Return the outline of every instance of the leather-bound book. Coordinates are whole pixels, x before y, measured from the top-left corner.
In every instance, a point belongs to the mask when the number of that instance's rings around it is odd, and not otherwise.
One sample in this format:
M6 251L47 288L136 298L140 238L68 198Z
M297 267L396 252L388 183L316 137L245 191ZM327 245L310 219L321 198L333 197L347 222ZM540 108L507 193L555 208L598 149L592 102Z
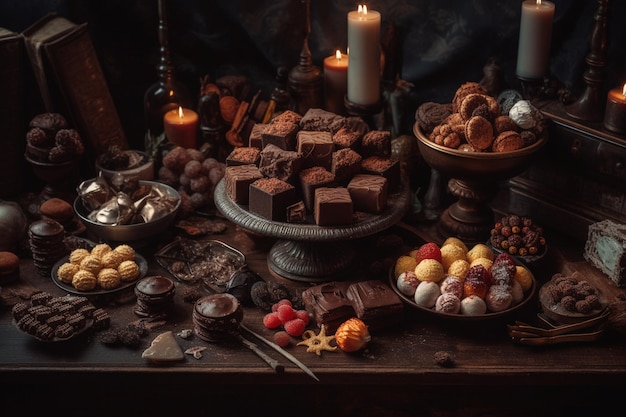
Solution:
M24 158L25 135L24 118L25 77L24 72L27 62L24 50L24 44L22 35L0 27L0 90L3 94L3 98L0 102L0 198L14 197L20 192L26 168Z
M47 15L22 32L26 47L38 84L46 112L58 112L67 117L75 129L80 133L83 140L98 155L105 152L113 145L117 145L124 149L128 148L127 140L89 33L87 23L76 24L55 13Z

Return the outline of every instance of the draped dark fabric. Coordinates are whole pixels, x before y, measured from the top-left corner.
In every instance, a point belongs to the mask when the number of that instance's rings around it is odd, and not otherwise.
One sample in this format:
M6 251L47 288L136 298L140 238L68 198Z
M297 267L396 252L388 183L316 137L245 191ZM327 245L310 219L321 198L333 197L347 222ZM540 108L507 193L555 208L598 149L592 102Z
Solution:
M459 85L467 81L480 81L485 63L494 57L502 68L507 86L518 89L519 83L515 75L521 8L521 0L371 0L367 6L382 13L382 34L395 34L387 57L398 76L414 85L411 94L413 107L424 101L449 101ZM208 75L214 79L226 74L244 74L259 88L269 91L274 87L277 68L297 65L305 34L305 2L298 0L168 0L170 47L177 77L187 85L192 93L198 94L200 77ZM87 22L110 88L131 142L141 143L143 127L143 93L156 79L156 64L158 59L157 16L157 0L119 0L97 1L75 0L22 0L0 2L0 26L16 31L21 31L47 13L54 11L76 22ZM549 73L576 95L584 88L583 74L598 2L593 0L552 0L556 4ZM345 50L347 46L347 13L356 8L357 2L344 0L310 0L311 29L309 44L314 64L321 67L323 58L338 49ZM626 81L626 25L621 21L626 15L626 2L611 0L607 44L606 90Z

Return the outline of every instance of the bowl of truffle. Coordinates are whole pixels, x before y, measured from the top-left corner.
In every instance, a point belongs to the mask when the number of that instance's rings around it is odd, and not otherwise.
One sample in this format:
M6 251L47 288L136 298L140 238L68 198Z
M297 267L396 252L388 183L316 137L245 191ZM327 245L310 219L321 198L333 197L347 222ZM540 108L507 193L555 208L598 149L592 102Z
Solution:
M98 156L95 162L96 172L106 178L111 178L117 173L127 177L133 177L139 180L143 180L150 181L154 179L154 161L146 152L137 150L123 150L115 145L109 148L108 151Z
M88 232L94 235L100 240L108 242L132 242L136 246L155 238L167 230L174 222L181 205L181 195L173 188L161 182L130 179L125 179L123 183L109 184L102 176L81 182L77 189L79 194L74 203L74 211L87 227Z

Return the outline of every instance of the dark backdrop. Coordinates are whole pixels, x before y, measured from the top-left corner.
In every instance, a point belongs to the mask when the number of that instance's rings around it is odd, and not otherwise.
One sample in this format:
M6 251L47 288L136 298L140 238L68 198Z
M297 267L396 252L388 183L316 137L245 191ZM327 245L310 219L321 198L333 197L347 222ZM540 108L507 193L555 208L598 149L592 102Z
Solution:
M480 81L484 65L490 57L496 57L502 67L509 87L520 88L515 73L521 4L520 0L373 0L367 3L370 9L381 11L384 28L390 25L396 27L400 36L398 44L401 65L400 76L414 85L411 94L413 107L424 101L449 101L459 85L467 81ZM281 66L292 67L297 64L305 31L305 4L299 0L169 0L168 5L171 53L177 77L186 84L193 95L198 93L200 77L208 74L214 79L225 74L243 74L265 91L273 88L275 71ZM156 63L158 59L157 18L157 0L0 0L0 26L19 32L53 10L77 23L87 22L109 86L131 145L141 146L143 142L143 93L156 79ZM598 2L593 0L553 0L556 5L550 65L550 74L578 95L584 86L582 77ZM356 8L357 2L352 0L311 0L311 32L309 43L315 65L321 66L323 58L337 49L346 50L347 12ZM626 14L626 2L612 0L610 6L608 49L605 90L626 80L626 25L620 21Z

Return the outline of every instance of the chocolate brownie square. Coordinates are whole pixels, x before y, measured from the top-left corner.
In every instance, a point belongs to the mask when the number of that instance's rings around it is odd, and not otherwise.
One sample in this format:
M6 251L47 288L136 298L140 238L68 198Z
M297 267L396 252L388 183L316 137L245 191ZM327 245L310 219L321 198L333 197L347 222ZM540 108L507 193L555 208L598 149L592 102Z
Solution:
M270 144L276 145L278 147L285 150L295 150L295 138L297 133L300 129L298 123L301 117L296 113L291 111L287 111L282 113L270 121L261 134L263 148Z
M343 187L330 188L328 187L320 187L315 190L314 209L314 213L315 223L320 226L326 226L345 225L353 223L353 203L347 188Z
M287 207L293 204L297 201L296 194L294 186L284 181L277 178L261 178L250 184L249 191L249 211L269 220L278 221L285 221L287 214Z
M312 131L331 131L331 125L344 121L344 117L320 108L311 108L304 114L299 123L301 130Z
M265 177L276 178L286 182L293 183L297 180L297 176L301 169L303 164L303 157L299 152L286 150L272 144L268 144L261 152L259 166L260 171Z
M387 179L382 176L366 174L356 174L350 182L347 187L353 202L354 210L377 214L381 213L386 206L388 194L388 184Z
M335 176L336 182L340 185L346 185L351 180L353 176L360 172L362 157L360 154L349 148L345 148L337 150L332 154L331 171Z
M330 132L316 131L299 131L297 135L297 151L302 154L304 159L303 166L305 168L316 166L322 167L328 170L331 168L332 154L334 150L334 144Z
M342 127L332 136L332 140L335 146L335 149L339 149L350 148L358 152L360 151L361 140L362 136L358 131L353 131L345 127Z
M249 187L252 182L263 177L258 167L252 164L231 166L226 167L224 177L226 194L236 203L241 204L248 204L249 198Z
M396 160L391 158L375 156L371 156L363 159L361 162L361 172L366 174L381 175L387 179L390 192L396 189L400 183L401 172L399 162Z
M247 147L235 147L226 158L225 162L226 166L245 165L253 164L255 165L259 162L260 156L260 149L255 147Z
M313 211L315 195L315 189L322 187L336 187L334 174L322 167L311 167L303 170L299 173L300 183L302 193L305 206L309 211Z
M252 128L248 140L248 146L257 148L261 150L263 148L262 139L262 134L268 124L259 123L255 123Z
M372 130L364 135L361 142L361 153L364 158L371 156L391 157L391 135L389 131L377 130Z

